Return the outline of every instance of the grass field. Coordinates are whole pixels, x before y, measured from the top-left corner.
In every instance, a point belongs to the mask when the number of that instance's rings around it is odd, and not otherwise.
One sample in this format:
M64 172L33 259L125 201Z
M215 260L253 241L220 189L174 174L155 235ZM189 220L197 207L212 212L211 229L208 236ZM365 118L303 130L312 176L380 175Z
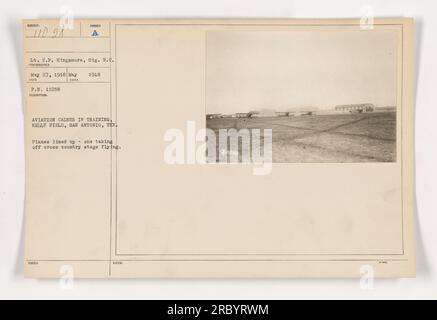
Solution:
M218 130L234 128L238 130L243 128L252 129L272 129L273 133L272 143L273 161L278 163L323 162L391 162L396 161L396 112L376 112L373 113L335 114L288 117L242 118L224 118L207 120L207 127L215 131L218 137Z

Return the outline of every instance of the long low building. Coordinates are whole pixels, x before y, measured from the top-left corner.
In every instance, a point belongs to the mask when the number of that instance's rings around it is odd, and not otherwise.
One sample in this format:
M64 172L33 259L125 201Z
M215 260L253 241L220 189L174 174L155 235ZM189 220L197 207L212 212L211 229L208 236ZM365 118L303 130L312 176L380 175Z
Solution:
M365 103L363 104L359 104L343 105L339 105L335 107L335 111L340 112L348 113L352 113L357 112L355 113L368 112L372 112L375 110L375 106L373 104L369 103Z

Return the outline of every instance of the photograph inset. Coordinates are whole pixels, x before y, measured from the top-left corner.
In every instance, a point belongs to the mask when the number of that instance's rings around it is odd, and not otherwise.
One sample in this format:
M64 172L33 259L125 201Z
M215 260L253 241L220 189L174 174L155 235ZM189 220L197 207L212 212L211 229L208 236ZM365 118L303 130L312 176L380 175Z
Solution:
M371 30L337 31L325 31L219 32L207 32L206 124L208 129L212 129L218 138L220 130L261 129L261 140L263 129L272 129L272 161L278 163L337 162L396 162L396 131L398 43L397 32L389 30ZM216 161L223 152L229 152L229 144L221 151L222 146L217 143Z

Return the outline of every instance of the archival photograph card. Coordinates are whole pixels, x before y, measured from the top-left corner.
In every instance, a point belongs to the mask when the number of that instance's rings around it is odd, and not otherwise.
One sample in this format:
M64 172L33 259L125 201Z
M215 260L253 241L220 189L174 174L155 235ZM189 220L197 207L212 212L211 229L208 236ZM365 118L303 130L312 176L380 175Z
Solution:
M376 19L371 25L355 19L303 20L257 19L249 20L73 20L23 20L24 49L26 161L26 215L25 276L31 278L57 278L69 273L81 278L188 277L236 277L240 278L301 277L415 277L415 263L413 173L413 20L409 18Z

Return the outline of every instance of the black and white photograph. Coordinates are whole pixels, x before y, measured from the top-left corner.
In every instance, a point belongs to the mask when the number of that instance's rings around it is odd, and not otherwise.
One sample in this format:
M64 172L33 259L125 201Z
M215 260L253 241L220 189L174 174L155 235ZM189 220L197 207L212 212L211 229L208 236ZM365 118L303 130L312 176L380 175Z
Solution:
M272 162L283 163L332 162L336 163L373 162L396 162L396 125L398 66L398 39L396 31L386 30L358 30L349 31L328 31L212 32L207 33L206 120L207 128L214 130L217 136L220 129L262 129L272 129ZM217 159L223 151L218 150Z

